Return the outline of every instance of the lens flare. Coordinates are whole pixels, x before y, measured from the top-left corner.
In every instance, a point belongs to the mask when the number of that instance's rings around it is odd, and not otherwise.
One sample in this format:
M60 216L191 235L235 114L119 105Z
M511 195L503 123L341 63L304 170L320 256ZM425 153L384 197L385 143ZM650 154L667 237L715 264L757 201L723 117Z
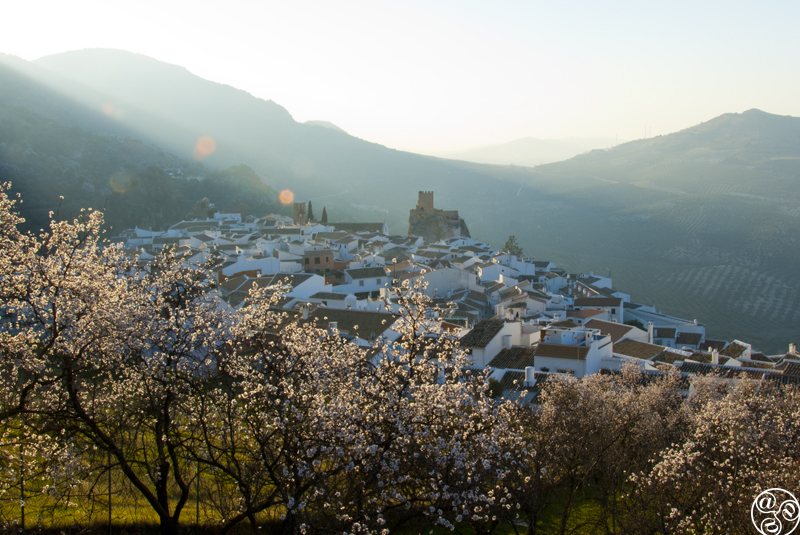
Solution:
M113 174L109 182L111 189L117 193L123 193L127 192L130 188L132 184L132 179L130 175L123 171Z
M104 104L101 109L103 114L107 116L122 121L125 117L125 112L122 110L110 104Z
M292 191L288 189L283 189L279 195L279 199L281 203L286 205L291 204L294 200L294 195Z
M216 149L216 142L212 137L208 136L204 136L199 138L194 149L192 153L194 158L199 161L201 161L213 153Z

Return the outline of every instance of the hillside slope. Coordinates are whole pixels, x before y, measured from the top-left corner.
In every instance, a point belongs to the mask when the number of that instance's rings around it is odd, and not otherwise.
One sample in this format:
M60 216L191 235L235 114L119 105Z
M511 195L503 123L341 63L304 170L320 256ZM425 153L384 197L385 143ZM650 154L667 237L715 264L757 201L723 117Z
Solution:
M436 154L441 157L485 164L535 166L547 163L562 161L591 150L608 148L615 144L615 140L606 138L592 139L571 138L563 139L541 139L526 137L504 143Z
M800 119L751 110L740 114L727 114L674 134L629 143L603 151L596 151L562 162L536 167L512 203L522 226L533 230L521 242L524 246L553 252L553 257L571 265L592 265L596 271L611 271L618 285L634 294L634 299L661 307L665 312L707 321L710 336L747 338L768 349L778 351L798 337L800 274L795 267L800 259Z
M77 126L93 134L137 138L189 162L199 137L211 136L217 148L201 162L210 170L245 162L274 189L291 188L302 199L326 207L331 220L388 221L391 232L402 233L408 226L408 210L415 205L418 190L435 190L437 208L457 209L473 235L499 247L514 233L527 254L553 260L572 271L611 272L617 286L638 301L657 305L665 312L707 322L709 336L751 340L767 351L777 351L798 337L800 276L794 268L800 257L797 239L800 221L800 119L776 116L756 110L722 116L674 134L636 141L533 169L487 165L434 158L394 150L318 125L297 123L283 107L230 87L203 80L182 68L126 52L88 49L31 61L0 57L1 99L70 128Z

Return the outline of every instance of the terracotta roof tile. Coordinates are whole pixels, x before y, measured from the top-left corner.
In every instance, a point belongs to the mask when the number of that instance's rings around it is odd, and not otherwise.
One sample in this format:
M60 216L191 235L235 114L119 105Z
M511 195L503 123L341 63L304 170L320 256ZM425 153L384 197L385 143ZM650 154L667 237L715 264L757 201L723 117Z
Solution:
M277 273L268 284L270 285L283 284L287 284L293 287L295 287L301 284L313 276L313 274L297 273Z
M485 348L494 337L498 334L505 324L505 320L485 319L475 325L471 331L461 338L460 343L462 347L469 348Z
M623 324L605 321L596 319L592 319L585 323L584 327L591 329L596 329L600 330L601 334L610 336L613 343L616 343L629 333L633 328L632 326Z
M340 332L360 337L367 340L374 340L390 327L396 320L398 315L378 312L325 308L316 308L309 316L307 321L316 322L320 328L328 328L331 322L337 322L337 328Z
M343 301L347 296L347 294L327 292L318 292L315 294L310 296L310 299L314 299L333 300Z
M703 333L695 333L681 332L677 334L676 345L689 345L696 346L701 343L703 337Z
M708 348L715 349L718 351L722 351L728 342L723 340L719 340L705 339L703 342L703 347L700 349L708 350Z
M576 299L573 306L588 307L622 307L622 299L613 297L585 297Z
M674 339L677 332L675 328L655 328L654 331L654 338L665 338Z
M652 362L660 362L672 365L677 361L685 361L687 357L682 354L666 350L652 358Z
M517 371L509 371L505 373L500 381L504 388L504 390L510 390L515 391L524 389L525 372Z
M645 360L648 360L663 352L666 348L662 346L647 343L629 339L625 339L613 345L613 352L627 356Z
M487 365L494 368L523 370L529 366L534 366L534 358L535 348L522 346L512 346L514 347L502 349Z
M372 267L368 268L360 268L348 269L344 271L354 280L370 278L386 277L387 275L385 269L381 267Z
M687 373L699 375L707 375L716 373L723 378L746 378L759 379L763 377L765 372L745 369L738 367L717 365L689 362L684 362L679 369L682 373Z
M795 376L800 377L800 363L789 362L783 370L782 375L787 376Z
M737 358L743 354L747 350L746 346L733 342L720 352L720 356L723 356L733 358Z

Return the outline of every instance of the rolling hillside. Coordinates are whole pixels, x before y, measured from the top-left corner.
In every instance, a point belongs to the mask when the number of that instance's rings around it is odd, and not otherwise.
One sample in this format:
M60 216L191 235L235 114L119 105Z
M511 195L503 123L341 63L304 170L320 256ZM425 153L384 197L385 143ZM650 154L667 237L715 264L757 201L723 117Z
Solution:
M774 116L757 110L723 116L670 135L636 141L534 168L495 166L434 158L394 150L313 124L298 124L283 107L230 87L202 80L180 67L122 51L90 50L55 55L32 62L0 56L1 100L10 108L24 108L65 129L78 128L92 135L136 139L190 163L199 137L210 136L216 149L201 160L209 171L245 163L273 189L291 188L300 200L313 199L315 206L326 206L331 220L387 220L392 232L404 233L419 190L435 190L437 207L458 209L473 235L500 247L514 233L528 255L551 259L573 272L611 272L617 286L638 301L657 305L663 312L706 321L709 336L750 340L763 350L778 352L798 336L800 275L794 267L800 258L800 118ZM60 185L52 183L48 192L55 195Z
M800 275L796 268L800 255L800 119L751 110L740 114L728 114L674 134L628 143L615 148L579 156L568 161L537 167L513 202L522 216L523 226L540 230L522 239L523 246L547 251L569 265L591 265L595 271L611 271L619 287L629 290L639 302L658 305L664 312L707 321L709 335L751 340L767 350L779 351L798 336Z
M594 149L604 149L615 145L615 140L611 138L585 139L579 138L555 139L540 139L529 137L525 137L505 143L473 148L466 150L448 152L436 154L441 157L486 164L534 166L565 160Z

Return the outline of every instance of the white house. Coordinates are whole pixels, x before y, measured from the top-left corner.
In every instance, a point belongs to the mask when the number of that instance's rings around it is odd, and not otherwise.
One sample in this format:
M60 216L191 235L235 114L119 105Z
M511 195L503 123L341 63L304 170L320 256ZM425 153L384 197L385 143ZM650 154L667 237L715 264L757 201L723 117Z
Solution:
M566 373L572 374L578 378L600 372L601 359L609 358L613 356L611 337L603 334L597 330L582 328L567 329L549 328L542 332L542 337L534 355L535 368L526 368L527 380L531 380L535 371Z
M305 299L319 292L332 292L332 286L326 285L323 277L315 274L301 273L277 273L270 282L269 285L275 285L277 284L288 285L292 288L285 294L288 297L295 297Z
M445 268L437 270L428 270L421 278L428 283L426 290L428 296L447 297L451 296L453 292L463 289L483 292L483 288L478 282L477 276L473 273L453 268Z
M622 298L614 297L579 297L574 300L573 309L577 311L588 309L596 309L603 310L608 312L611 320L619 323L623 323L623 302Z
M501 319L493 318L481 320L465 335L460 340L461 347L468 351L472 365L484 367L503 349L522 344L522 322L507 322Z

